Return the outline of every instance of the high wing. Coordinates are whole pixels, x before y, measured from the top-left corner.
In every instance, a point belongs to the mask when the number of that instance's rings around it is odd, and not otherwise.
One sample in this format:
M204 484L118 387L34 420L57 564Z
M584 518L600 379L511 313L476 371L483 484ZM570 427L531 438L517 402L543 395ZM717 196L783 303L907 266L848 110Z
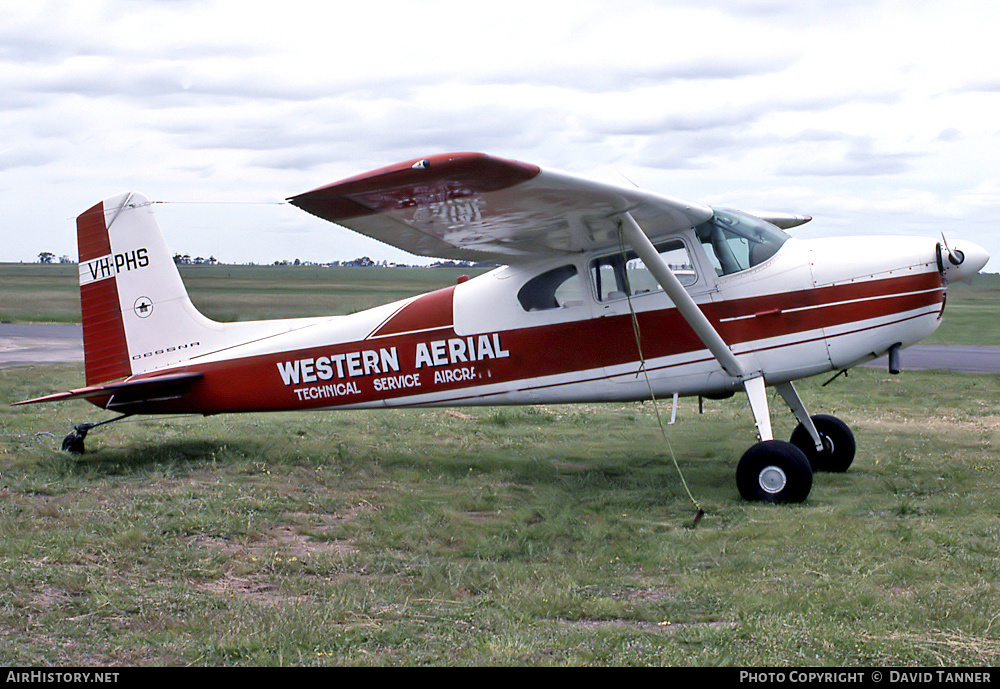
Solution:
M416 255L459 260L482 261L507 264L562 253L571 253L617 246L620 240L614 218L628 212L651 238L691 228L713 216L710 207L681 202L638 189L600 183L518 162L476 153L461 152L416 159L366 173L289 198L289 202L313 214Z

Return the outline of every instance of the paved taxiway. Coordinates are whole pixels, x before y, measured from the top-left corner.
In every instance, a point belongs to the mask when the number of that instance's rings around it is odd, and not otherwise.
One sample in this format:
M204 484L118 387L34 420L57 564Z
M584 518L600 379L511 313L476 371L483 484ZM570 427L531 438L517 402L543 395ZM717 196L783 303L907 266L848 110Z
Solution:
M0 324L0 368L23 365L34 365L48 363L83 362L82 325L20 324Z
M0 368L23 365L83 361L82 327L78 325L46 324L0 324ZM939 345L916 345L900 352L903 370L940 369L973 373L1000 373L1000 347L949 346ZM887 360L883 358L866 364L866 366L887 368Z
M900 362L902 370L941 369L969 373L1000 373L1000 347L990 346L930 345L915 345L900 352ZM865 364L865 366L888 368L887 356Z

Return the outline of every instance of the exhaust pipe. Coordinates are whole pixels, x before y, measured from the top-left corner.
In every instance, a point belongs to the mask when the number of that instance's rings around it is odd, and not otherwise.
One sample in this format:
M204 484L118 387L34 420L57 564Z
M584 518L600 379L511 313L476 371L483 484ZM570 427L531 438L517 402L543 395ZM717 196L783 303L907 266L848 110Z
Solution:
M888 365L889 373L894 375L899 374L901 370L900 357L900 353L901 343L896 343L889 348L888 353Z

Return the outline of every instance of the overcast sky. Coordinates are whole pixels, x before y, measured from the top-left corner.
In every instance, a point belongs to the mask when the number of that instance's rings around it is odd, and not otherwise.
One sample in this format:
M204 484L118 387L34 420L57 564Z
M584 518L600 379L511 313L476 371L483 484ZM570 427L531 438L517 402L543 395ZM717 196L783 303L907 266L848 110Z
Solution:
M0 261L34 261L42 250L76 258L74 217L97 201L130 190L160 202L155 211L171 251L232 262L331 261L367 255L377 260L406 261L405 255L281 203L289 196L383 165L442 151L479 151L646 189L697 203L808 214L815 219L796 233L819 236L883 233L962 237L978 242L996 257L985 270L997 273L1000 250L1000 2L982 1L748 0L453 2L299 2L110 0L102 2L0 0Z

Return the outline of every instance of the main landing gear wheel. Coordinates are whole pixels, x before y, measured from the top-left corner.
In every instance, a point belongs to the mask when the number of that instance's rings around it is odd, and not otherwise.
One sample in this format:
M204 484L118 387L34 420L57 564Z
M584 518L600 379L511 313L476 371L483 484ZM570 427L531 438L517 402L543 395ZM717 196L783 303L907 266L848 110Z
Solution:
M795 503L804 501L811 490L813 472L809 461L801 450L790 442L772 440L759 443L751 447L742 457L737 467L736 480L740 494L747 500L774 503Z
M823 442L824 451L818 451L808 431L802 424L798 425L791 435L790 442L801 450L809 461L814 472L828 472L841 473L847 471L853 461L856 451L856 444L853 434L847 424L835 417L827 415L819 415L811 417Z

